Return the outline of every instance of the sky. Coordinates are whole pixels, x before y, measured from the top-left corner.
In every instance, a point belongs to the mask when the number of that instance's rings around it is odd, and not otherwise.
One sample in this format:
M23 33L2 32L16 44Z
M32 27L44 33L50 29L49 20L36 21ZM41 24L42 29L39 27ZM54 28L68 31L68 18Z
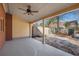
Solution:
M60 18L62 22L65 22L68 21L66 22L76 20L79 22L79 10L75 10L77 11L70 12L60 16Z

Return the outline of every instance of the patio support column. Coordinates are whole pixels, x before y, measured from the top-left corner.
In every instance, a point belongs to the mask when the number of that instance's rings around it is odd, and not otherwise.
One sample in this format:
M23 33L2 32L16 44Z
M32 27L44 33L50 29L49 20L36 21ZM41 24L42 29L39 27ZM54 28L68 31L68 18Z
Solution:
M29 38L32 38L32 25L33 24L29 23Z
M43 38L42 43L45 44L45 29L44 18L43 20Z

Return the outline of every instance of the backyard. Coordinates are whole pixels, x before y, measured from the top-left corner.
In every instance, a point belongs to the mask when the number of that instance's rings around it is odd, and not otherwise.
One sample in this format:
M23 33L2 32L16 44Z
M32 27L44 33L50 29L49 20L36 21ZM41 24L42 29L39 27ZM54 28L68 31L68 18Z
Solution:
M66 52L70 53L74 55L79 55L79 10L76 10L71 12L58 16L57 16L53 18L45 19L44 22L44 30L45 34L44 32L45 39L45 43L55 47ZM32 33L33 37L34 38L35 38L40 41L42 42L43 36L42 38L43 30L43 21L41 20L39 21L35 23L34 22L33 29L33 35ZM34 32L35 31L37 32Z

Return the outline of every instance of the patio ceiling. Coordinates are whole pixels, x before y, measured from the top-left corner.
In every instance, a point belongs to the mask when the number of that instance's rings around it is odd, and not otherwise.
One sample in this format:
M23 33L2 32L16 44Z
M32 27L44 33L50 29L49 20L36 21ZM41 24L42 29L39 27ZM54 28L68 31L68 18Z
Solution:
M7 3L8 9L9 10L5 12L7 12L18 16L25 20L25 21L30 22L37 21L41 19L41 18L51 14L60 10L66 7L68 7L74 4L72 3L9 3L8 5ZM30 5L32 6L32 10L38 10L39 12L38 13L34 13L34 15L28 15L26 14L27 15L23 14L25 12L18 9L19 8L27 9L27 7L25 6Z

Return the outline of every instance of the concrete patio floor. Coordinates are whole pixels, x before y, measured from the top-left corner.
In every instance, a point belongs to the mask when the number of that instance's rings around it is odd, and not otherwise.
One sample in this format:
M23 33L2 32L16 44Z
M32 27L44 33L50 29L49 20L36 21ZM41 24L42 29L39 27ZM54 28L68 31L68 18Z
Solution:
M4 47L0 49L0 55L3 56L73 56L70 54L65 52L58 49L54 47L52 47L46 44L42 44L42 43L32 38L27 38L25 39L19 39L15 40L17 39L11 41L7 41L4 46Z

